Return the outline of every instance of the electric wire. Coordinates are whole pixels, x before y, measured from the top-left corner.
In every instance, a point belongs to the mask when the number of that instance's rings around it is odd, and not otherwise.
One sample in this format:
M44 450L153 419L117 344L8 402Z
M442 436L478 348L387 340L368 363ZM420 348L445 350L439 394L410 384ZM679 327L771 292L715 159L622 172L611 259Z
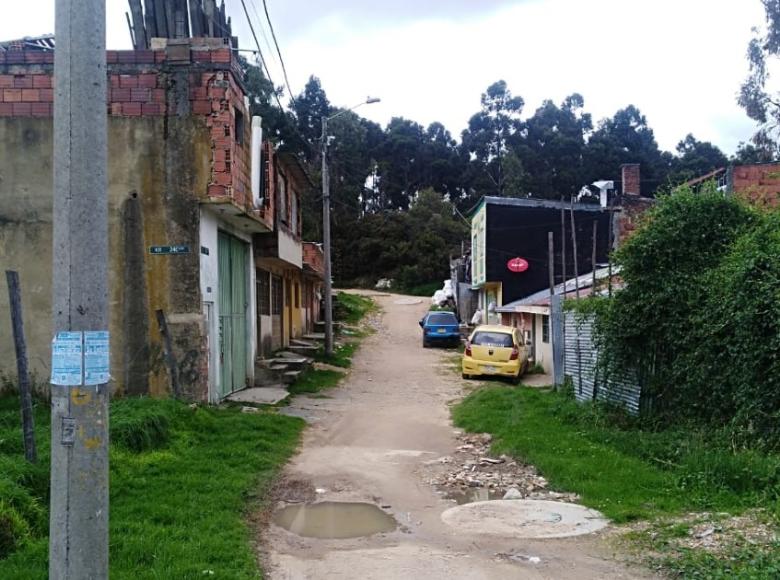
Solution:
M284 108L275 89L275 85L272 79L267 65L262 53L255 29L248 11L245 0L240 0L245 14L253 37L258 50L258 55L272 88L272 92L281 110L284 111Z
M271 19L269 13L266 0L262 0L264 10L266 17L277 52L283 73L284 79L293 104L293 107L297 109L297 106L293 92L290 85L286 68Z

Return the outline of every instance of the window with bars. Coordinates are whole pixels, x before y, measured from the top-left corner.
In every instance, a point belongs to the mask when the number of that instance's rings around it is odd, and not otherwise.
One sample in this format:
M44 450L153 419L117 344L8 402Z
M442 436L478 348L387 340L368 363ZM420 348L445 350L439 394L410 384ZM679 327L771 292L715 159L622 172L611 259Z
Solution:
M271 315L271 300L270 275L267 271L261 270L257 270L258 311L262 315Z
M277 276L272 276L271 287L271 301L272 315L281 315L283 310L283 283L281 278Z

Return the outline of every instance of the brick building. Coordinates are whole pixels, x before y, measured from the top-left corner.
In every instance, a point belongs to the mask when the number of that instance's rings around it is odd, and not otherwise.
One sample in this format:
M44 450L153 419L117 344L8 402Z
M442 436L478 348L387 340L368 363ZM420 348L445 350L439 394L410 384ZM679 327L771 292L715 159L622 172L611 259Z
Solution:
M252 123L240 68L227 39L215 38L154 39L154 50L114 51L107 52L108 93L106 107L108 120L109 274L112 382L114 393L164 395L170 392L173 378L164 361L157 311L162 311L168 321L176 364L175 376L185 398L215 402L252 382L260 343L258 305L277 299L293 321L283 342L303 329L302 314L295 307L295 279L303 280L299 209L301 192L311 184L295 160L282 160L269 143L262 147L263 155L252 161L252 139L263 139L259 121ZM44 383L48 374L51 314L53 96L53 51L22 48L0 53L0 267L20 271L30 366ZM259 248L269 248L268 240L281 237L280 223L293 240L291 268L275 295L259 295L267 286L258 282L260 260L278 257L279 247L264 255ZM0 371L15 367L8 320L0 320ZM0 319L8 317L7 295L0 292ZM294 187L278 186L286 170ZM253 191L252 166L261 176Z

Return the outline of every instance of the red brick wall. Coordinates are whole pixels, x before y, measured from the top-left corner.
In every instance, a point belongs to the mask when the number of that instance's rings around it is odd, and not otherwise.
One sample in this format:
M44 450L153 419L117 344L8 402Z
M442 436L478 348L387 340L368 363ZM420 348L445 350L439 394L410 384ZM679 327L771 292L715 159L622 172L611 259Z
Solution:
M622 244L638 227L641 217L646 211L652 207L655 202L654 198L645 198L633 195L624 195L621 200L621 211L615 215L618 222L618 237L617 235L618 246Z
M621 166L622 192L625 195L641 195L640 166L639 164L625 164Z
M212 135L212 176L207 190L199 194L211 197L228 197L236 204L272 225L273 207L253 208L251 192L251 117L245 106L239 66L228 48L206 49L192 48L189 59L182 62L180 53L170 58L165 50L121 51L107 51L108 75L107 110L108 116L137 117L154 117L179 114L181 107L175 94L174 74L180 83L182 70L189 83L189 108L191 116L202 116ZM52 117L54 96L53 83L53 52L22 50L0 53L0 117ZM243 116L243 133L240 140L235 134L237 112Z
M324 259L322 249L316 244L312 242L303 242L303 262L310 265L314 270L320 273L324 273Z
M774 208L780 206L780 163L735 166L732 171L732 186L735 193L752 204L762 207L770 207Z

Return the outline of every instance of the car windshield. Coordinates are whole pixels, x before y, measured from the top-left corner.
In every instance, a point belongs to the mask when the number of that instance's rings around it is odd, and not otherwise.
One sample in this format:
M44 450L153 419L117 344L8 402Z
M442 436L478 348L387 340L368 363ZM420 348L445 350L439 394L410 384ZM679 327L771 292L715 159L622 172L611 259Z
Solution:
M512 334L501 332L488 332L484 331L475 333L475 334L472 340L472 345L482 346L505 347L512 347L513 345Z
M444 312L440 313L429 314L427 322L428 324L449 325L457 324L457 320L453 314L449 312Z

